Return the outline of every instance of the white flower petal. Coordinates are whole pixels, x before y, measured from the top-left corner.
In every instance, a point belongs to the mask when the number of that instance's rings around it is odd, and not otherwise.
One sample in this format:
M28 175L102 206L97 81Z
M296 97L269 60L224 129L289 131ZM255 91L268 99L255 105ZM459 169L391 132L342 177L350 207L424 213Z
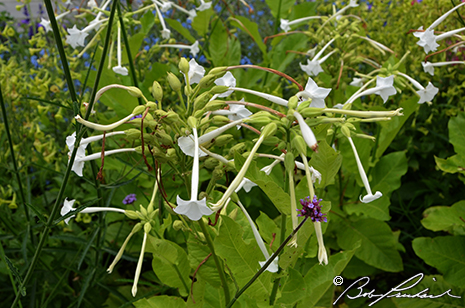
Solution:
M374 195L372 194L368 194L363 197L363 199L361 196L360 201L363 203L368 203L380 198L381 196L382 198L382 193L379 191L377 191Z
M62 207L60 212L61 216L63 216L67 214L71 211L75 211L74 210L73 206L75 201L74 199L69 201L68 202L67 197L64 201L63 207ZM74 215L69 217L64 220L66 224L68 224L70 219L76 216Z
M276 257L267 268L266 271L268 271L274 273L278 272L279 268L279 266L278 257ZM264 261L259 261L260 266L263 267L266 263L268 260Z
M178 194L177 199L177 207L173 210L178 214L187 216L190 220L197 221L203 217L201 216L208 216L214 213L208 206L207 208L206 201L206 197L201 200L192 200L186 201L181 199Z
M197 63L195 59L191 59L189 62L189 70L188 74L189 78L189 82L191 85L195 83L199 83L201 79L204 75L205 74L205 70L204 67L203 67Z
M236 85L236 80L232 73L228 71L223 77L216 79L214 83L219 86L235 87ZM230 90L218 95L218 97L224 98L222 97L227 97L233 93L233 90Z

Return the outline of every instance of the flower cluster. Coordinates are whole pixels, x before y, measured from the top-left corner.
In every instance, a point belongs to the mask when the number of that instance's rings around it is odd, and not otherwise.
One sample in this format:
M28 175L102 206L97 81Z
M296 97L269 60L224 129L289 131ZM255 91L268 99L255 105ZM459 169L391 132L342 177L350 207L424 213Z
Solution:
M134 203L137 200L136 195L137 194L130 194L126 196L122 202L124 205L125 203L125 205Z
M323 199L318 199L316 195L315 195L312 201L309 196L304 199L301 199L300 202L302 206L302 209L296 209L301 213L297 215L299 216L308 217L314 222L327 222L326 214L321 213L321 206L319 205L322 200Z

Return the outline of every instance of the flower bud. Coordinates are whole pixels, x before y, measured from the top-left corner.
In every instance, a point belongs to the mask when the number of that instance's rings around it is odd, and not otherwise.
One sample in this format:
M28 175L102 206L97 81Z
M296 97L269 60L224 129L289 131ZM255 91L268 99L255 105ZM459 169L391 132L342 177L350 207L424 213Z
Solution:
M216 76L210 74L203 77L202 78L199 82L198 85L200 89L204 88L209 87L212 85L216 78Z
M196 97L193 104L194 108L195 111L200 110L204 108L208 101L208 98L210 94L209 92L204 92Z
M196 128L198 125L198 119L192 116L190 116L187 121L188 125L192 128Z
M219 136L214 139L214 145L220 147L221 147L227 144L234 139L233 135L229 134L224 134Z
M174 148L170 148L168 149L167 150L166 156L169 158L173 158L176 157L176 150Z
M173 143L171 136L166 133L167 132L161 131L157 131L156 130L155 135L162 145L172 145Z
M219 161L217 159L210 157L209 157L205 160L204 164L205 168L209 169L213 169L219 165Z
M288 101L288 108L291 109L296 109L298 104L299 98L298 100L297 96L292 96Z
M277 125L276 124L272 122L265 126L262 131L261 136L264 136L266 138L270 136L272 136L276 133L277 129Z
M146 105L146 107L150 108L150 110L158 110L157 104L155 102L149 101Z
M230 121L227 117L223 116L214 116L212 119L212 124L215 125L223 125L229 123Z
M199 239L204 242L206 241L205 236L202 232L198 232Z
M229 155L233 157L234 156L236 152L240 154L245 151L246 147L246 144L244 143L239 143L231 147L229 151Z
M264 126L270 123L271 121L269 117L265 116L251 116L247 121L247 123L259 125L257 126Z
M286 142L282 141L279 143L278 144L278 150L282 150L286 149Z
M142 228L142 223L137 223L133 228L132 232L135 233L139 232Z
M362 134L355 134L355 138L356 137L363 139L369 139L373 141L374 142L376 141L376 137L368 135Z
M212 176L214 180L218 180L222 178L224 175L224 170L221 168L215 168L212 173Z
M181 121L180 120L179 115L173 111L168 111L164 120L167 124L170 124Z
M150 232L152 228L151 224L148 222L144 224L144 231L146 234L150 233Z
M189 71L189 64L186 58L182 57L179 62L178 66L179 70L187 76Z
M297 150L299 154L302 154L306 156L307 152L307 145L304 140L299 134L292 139L292 146Z
M148 213L146 209L141 205L140 206L140 213L141 211L142 215L147 216Z
M220 94L225 92L229 90L229 87L227 86L215 86L208 92L215 94Z
M184 226L182 221L178 220L176 220L174 221L172 226L175 231L183 230Z
M241 201L240 200L236 192L233 192L230 197L232 199L230 200L237 204Z
M341 127L341 131L344 136L349 137L351 136L351 133L349 128L345 125L344 125L342 126Z
M167 112L163 110L157 110L154 112L154 116L155 115L159 118L167 115Z
M125 210L125 214L128 218L133 219L139 219L139 217L135 211L129 210Z
M163 90L159 83L156 81L154 81L152 85L151 92L151 93L155 100L159 102L162 100L163 96Z
M315 117L320 115L324 113L324 108L307 107L307 108L302 109L302 111L300 112L303 117Z
M142 105L138 105L140 106L135 107L132 112L133 115L137 115L141 114L145 111L146 107Z
M211 75L217 75L221 74L226 71L227 67L223 67L225 66L221 67L217 67L210 70L208 74Z
M130 95L131 95L138 98L143 96L142 92L141 91L141 90L136 87L132 86L127 87L127 89Z
M263 141L264 146L265 145L271 146L275 146L282 140L275 136L271 136L267 138Z
M181 84L179 80L173 73L169 72L166 74L168 74L167 79L171 88L174 90L172 91L179 92L181 89Z
M297 111L300 112L304 109L309 107L312 101L311 99L304 101L299 104L297 108Z
M214 100L209 102L208 102L205 107L206 110L209 111L214 111L219 109L224 108L225 104L224 101L218 100Z
M292 153L293 152L288 151L285 156L284 159L284 164L287 172L293 172L295 167L295 163L294 156Z

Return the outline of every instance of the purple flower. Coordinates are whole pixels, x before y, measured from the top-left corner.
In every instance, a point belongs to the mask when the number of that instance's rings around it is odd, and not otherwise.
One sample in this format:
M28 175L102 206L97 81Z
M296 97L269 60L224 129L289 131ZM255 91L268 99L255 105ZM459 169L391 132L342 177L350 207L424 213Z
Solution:
M137 115L131 118L130 121L135 119L138 118L142 118L142 114L138 114L140 115Z
M318 204L323 200L321 199L318 200L316 194L311 202L310 197L304 198L306 199L301 199L300 202L302 205L302 209L296 209L301 213L297 215L299 216L303 216L308 217L314 222L327 222L326 214L321 213L321 206Z
M124 199L122 203L128 205L126 204L131 204L135 202L137 200L136 195L137 194L130 194L128 195L124 198Z

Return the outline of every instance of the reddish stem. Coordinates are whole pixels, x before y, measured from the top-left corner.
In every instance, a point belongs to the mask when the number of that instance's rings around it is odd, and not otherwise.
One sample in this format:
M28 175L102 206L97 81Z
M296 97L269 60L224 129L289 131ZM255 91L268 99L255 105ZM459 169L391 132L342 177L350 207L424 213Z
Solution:
M103 134L102 142L101 159L101 166L97 175L97 180L100 180L98 181L103 182L103 176L102 172L103 172L105 152L105 147L106 131L104 131Z
M141 119L141 143L142 153L141 153L144 159L144 161L147 167L148 167L148 171L152 171L153 170L152 166L148 163L146 156L144 152L145 147L144 144L144 138L143 134L144 132L144 128L143 123L146 116L149 110L149 107L147 107Z
M459 45L463 45L465 42L463 41L461 41L459 42L449 46L442 50L438 51L426 56L425 59L425 63L427 62L428 58L434 55L436 55L442 53Z
M193 274L191 286L191 288L190 292L193 303L196 304L195 300L194 299L193 290L193 286L196 275L201 266L208 261L208 260L212 254L213 253L209 253L206 258L202 261L200 263Z

